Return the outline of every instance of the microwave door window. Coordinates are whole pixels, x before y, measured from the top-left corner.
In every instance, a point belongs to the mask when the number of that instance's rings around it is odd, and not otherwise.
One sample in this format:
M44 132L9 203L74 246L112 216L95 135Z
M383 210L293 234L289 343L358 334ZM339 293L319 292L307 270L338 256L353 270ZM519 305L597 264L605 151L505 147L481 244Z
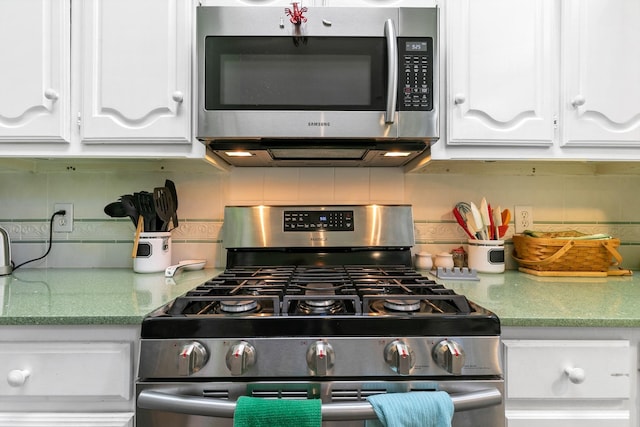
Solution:
M294 42L293 37L208 37L207 44L205 95L205 109L210 110L274 109L303 110L344 110L379 111L384 109L386 82L386 49L383 38L307 38Z
M224 105L295 107L310 105L316 107L352 106L368 107L371 102L371 75L370 58L366 56L311 55L223 55L221 59L220 82L220 102Z

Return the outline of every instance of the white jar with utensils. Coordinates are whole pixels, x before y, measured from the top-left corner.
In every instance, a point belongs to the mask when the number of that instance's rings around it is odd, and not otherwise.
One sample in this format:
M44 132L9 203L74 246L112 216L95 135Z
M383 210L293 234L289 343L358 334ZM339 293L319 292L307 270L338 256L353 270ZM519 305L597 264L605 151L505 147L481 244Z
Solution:
M480 240L470 239L468 242L468 265L469 269L474 269L479 272L488 273L502 273L505 271L504 252L504 240Z
M136 255L133 260L133 270L138 273L145 273L164 272L167 267L171 265L171 232L142 232L140 235Z

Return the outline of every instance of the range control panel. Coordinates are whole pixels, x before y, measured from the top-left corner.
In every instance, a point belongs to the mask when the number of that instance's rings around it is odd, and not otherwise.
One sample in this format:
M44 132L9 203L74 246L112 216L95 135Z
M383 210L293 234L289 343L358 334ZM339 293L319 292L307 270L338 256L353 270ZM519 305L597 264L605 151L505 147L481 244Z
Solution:
M352 210L329 211L325 210L319 211L290 211L286 210L283 215L283 223L284 231L354 231L354 216Z
M399 110L406 111L431 111L433 108L433 38L398 38L399 72L398 93Z

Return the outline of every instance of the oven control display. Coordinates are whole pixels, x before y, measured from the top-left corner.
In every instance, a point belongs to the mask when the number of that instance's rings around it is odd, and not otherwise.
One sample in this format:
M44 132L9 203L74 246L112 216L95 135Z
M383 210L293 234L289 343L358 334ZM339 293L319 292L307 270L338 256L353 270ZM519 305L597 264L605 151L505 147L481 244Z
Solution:
M354 220L353 211L284 211L283 223L285 232L288 231L354 231Z

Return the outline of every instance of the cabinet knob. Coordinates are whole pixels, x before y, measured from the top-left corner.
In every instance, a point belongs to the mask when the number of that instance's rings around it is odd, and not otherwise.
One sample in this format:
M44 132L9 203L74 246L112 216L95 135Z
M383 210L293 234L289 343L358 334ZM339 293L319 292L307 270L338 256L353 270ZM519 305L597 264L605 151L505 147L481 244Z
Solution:
M12 387L19 387L25 384L26 380L30 376L30 372L26 370L15 369L10 371L7 376L7 380L8 384Z
M54 101L58 99L60 97L59 96L58 92L51 88L49 88L45 90L44 95L46 99L52 100Z
M459 94L461 93L454 95L454 103L460 105L458 104L462 104L466 102L466 98L464 94Z
M577 95L572 101L573 108L574 107L579 107L585 104L586 100L585 99L582 95Z
M584 382L586 378L585 372L582 368L568 367L566 367L564 372L568 377L571 382L575 384L580 384Z
M173 100L178 103L182 103L184 99L184 96L182 92L180 91L175 91L174 93L173 91L172 98Z

